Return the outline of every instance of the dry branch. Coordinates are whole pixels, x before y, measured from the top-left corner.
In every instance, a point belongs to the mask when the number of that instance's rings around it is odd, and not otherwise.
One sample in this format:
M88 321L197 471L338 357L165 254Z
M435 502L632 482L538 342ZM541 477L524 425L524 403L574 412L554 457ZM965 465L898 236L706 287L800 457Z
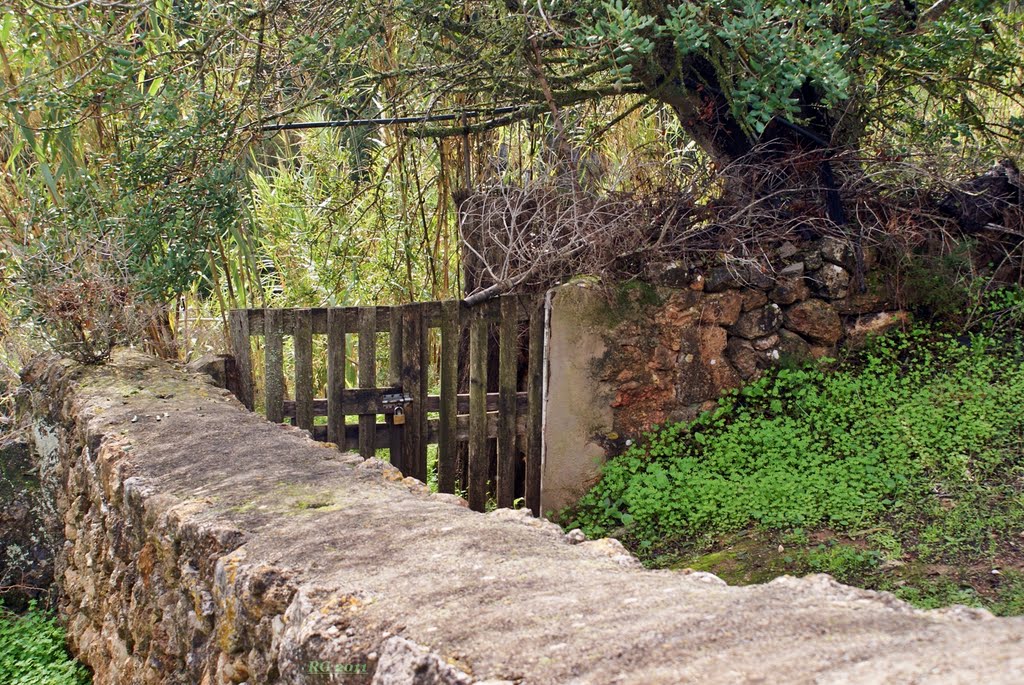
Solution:
M940 210L941 198L957 188L926 158L885 163L852 155L825 160L819 150L789 156L772 165L737 162L718 172L690 172L673 183L629 193L586 189L575 183L531 181L519 184L497 183L460 200L459 208L469 304L515 290L543 288L583 273L612 281L645 276L654 265L679 262L694 266L713 263L771 265L765 256L779 243L833 235L851 239L859 255L865 247L885 247L904 254L938 235L946 242L959 232L955 221ZM837 194L850 221L838 226L830 217L827 202ZM1016 224L1009 215L992 233L1018 236ZM823 181L822 166L828 162L841 180L836 186Z

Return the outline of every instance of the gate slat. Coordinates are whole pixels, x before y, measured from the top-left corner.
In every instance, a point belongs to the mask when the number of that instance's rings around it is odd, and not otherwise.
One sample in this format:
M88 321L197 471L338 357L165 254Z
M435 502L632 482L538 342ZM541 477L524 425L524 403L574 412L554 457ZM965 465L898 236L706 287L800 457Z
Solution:
M308 309L300 309L295 312L296 320L294 338L295 367L294 372L296 413L296 426L306 430L311 430L313 425L313 396L312 339L312 312Z
M345 426L345 418L342 400L345 386L345 324L342 308L330 308L327 312L327 332L328 386L327 390L328 408L328 441L336 444L342 450L346 449Z
M542 452L542 407L544 363L545 308L542 296L532 308L529 321L527 390L528 400L526 447L526 456L525 503L535 516L540 516Z
M417 305L408 305L403 308L402 386L405 393L413 398L412 402L405 407L405 423L402 461L404 465L403 473L425 482L427 481L426 466L425 422L426 415L425 408L426 401L424 365L425 361L425 340L423 324L423 309Z
M428 336L428 330L426 322L426 312L435 303L427 303L430 307L418 307L419 313L417 318L418 334L416 338L418 342L418 356L420 360L419 371L419 381L413 392L416 408L416 431L417 439L416 458L414 475L425 484L428 482L428 467L427 454L428 450L427 433L427 422L428 418L427 405L429 373Z
M401 307L391 307L389 311L389 382L392 387L401 387L402 379L403 336L402 325ZM404 428L395 427L392 413L385 413L385 421L388 427L390 463L401 471L405 472L403 457Z
M283 403L284 395L283 372L283 354L282 311L271 309L266 311L265 322L265 339L266 343L265 358L266 416L269 421L279 423L283 421Z
M376 307L362 307L359 312L358 329L358 363L359 387L364 388L373 388L376 384ZM361 414L359 420L359 452L365 458L374 456L376 445L375 433L376 427L376 414Z
M236 364L236 368L239 378L239 400L248 410L253 411L254 401L249 318L246 310L232 310L229 316L229 332L232 348L232 353Z
M496 500L498 508L512 508L515 497L516 435L516 409L518 336L517 307L516 299L510 295L501 299L501 315L499 333L498 412Z
M484 511L487 499L487 482L489 473L489 453L487 441L486 399L487 373L488 322L478 311L471 316L470 329L470 393L468 479L468 500L470 508L476 511Z
M446 493L454 493L458 458L456 437L458 408L457 403L458 351L461 328L460 323L460 303L456 301L446 301L442 305L441 327L439 433L438 450L438 491Z

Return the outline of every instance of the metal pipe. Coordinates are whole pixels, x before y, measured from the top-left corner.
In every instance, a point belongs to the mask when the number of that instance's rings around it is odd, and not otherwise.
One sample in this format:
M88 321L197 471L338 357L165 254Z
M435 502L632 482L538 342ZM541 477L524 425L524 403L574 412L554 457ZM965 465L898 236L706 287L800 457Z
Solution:
M261 131L270 131L325 128L342 128L360 126L367 126L409 124L462 120L484 116L491 116L511 113L519 111L522 107L498 107L492 110L474 110L452 114L423 115L413 116L342 120L311 122L302 122L283 124L270 124L261 126Z

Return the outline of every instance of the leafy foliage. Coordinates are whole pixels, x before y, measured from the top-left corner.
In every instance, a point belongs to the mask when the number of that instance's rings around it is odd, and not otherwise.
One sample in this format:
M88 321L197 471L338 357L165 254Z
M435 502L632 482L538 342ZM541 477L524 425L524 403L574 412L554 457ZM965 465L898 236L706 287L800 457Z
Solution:
M666 425L605 466L601 482L580 501L574 517L589 535L603 535L620 528L643 548L663 538L729 532L753 525L781 529L826 525L838 530L862 529L894 513L910 512L919 519L912 524L924 544L937 555L978 544L985 550L982 517L976 512L1006 511L1003 525L1010 526L1024 518L1016 476L1024 412L1024 348L1019 338L1006 342L979 334L960 339L923 328L879 340L858 359L830 372L820 368L782 369L720 399L717 409L688 424ZM937 494L957 502L953 508L944 508Z
M843 582L862 575L878 566L880 562L880 554L872 550L860 550L848 545L829 545L821 544L807 552L806 563L810 570L820 573L827 573Z
M1020 36L1013 17L1006 17L998 3L984 2L932 11L914 4L877 0L865 2L809 3L787 0L717 0L713 2L631 2L624 0L551 1L542 3L475 2L466 7L408 0L400 5L400 19L411 26L436 32L427 42L429 59L448 64L452 80L445 83L470 98L492 97L503 102L547 102L561 107L623 93L642 93L673 108L696 141L711 152L728 153L727 130L712 131L714 124L738 127L749 147L777 117L810 126L827 118L842 122L840 139L855 140L872 126L888 127L910 118L914 132L936 143L944 136L1004 135L1006 122L989 118L985 112L994 97L1017 101L1020 64L1013 45ZM732 122L719 109L724 102Z
M37 251L61 259L76 240L117 238L138 291L164 310L160 329L175 331L188 355L203 336L193 322L213 322L229 308L255 304L312 305L396 302L450 296L461 292L457 188L548 183L561 192L578 184L596 192L654 190L701 175L710 158L729 161L770 138L782 119L814 129L830 145L889 161L925 148L955 157L1021 153L1021 18L988 1L957 5L933 17L911 2L800 3L789 0L717 0L711 3L614 0L520 2L404 0L393 3L203 3L149 0L130 6L87 3L52 9L32 0L12 0L0 16L0 109L8 125L1 127L0 261L13 278L2 281L4 318L31 300L22 289L24 269ZM264 132L264 123L465 111L478 112L469 122L304 132ZM725 183L695 193L701 207ZM495 104L515 110L500 116L487 114Z
M90 675L84 666L69 657L65 643L65 633L54 617L33 604L27 613L19 616L5 611L0 605L0 681L10 685L88 685L91 681Z

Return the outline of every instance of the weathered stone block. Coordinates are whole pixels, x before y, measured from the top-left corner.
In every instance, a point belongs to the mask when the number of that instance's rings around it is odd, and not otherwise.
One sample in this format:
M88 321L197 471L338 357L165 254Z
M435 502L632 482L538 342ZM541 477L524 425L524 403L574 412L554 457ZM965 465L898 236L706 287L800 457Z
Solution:
M674 261L668 263L651 265L648 276L651 283L662 286L677 288L684 288L689 286L694 279L694 275L691 272L689 265L680 261Z
M791 331L807 338L815 344L829 346L835 345L842 337L843 333L842 322L835 310L826 302L816 299L810 299L793 306L786 310L785 317L785 327Z
M744 300L743 296L740 291L731 290L706 296L702 301L699 318L699 323L705 325L729 326L735 323L740 315Z
M823 259L829 263L847 268L852 268L854 264L854 255L852 246L848 240L829 236L822 239L820 244L819 251Z
M799 249L791 241L786 241L778 248L777 253L778 257L782 259L789 259L799 253Z
M806 272L812 272L821 268L825 263L819 252L815 251L806 255L804 259L805 268Z
M806 340L798 334L783 328L778 331L780 340L779 345L780 354L794 360L804 360L810 357L810 346Z
M846 297L849 289L850 277L848 272L842 267L830 263L824 265L810 276L810 280L818 293L830 299L838 299Z
M756 288L767 289L771 287L773 283L772 277L756 266L744 263L733 264L714 267L705 274L704 291L711 293L720 292L731 289L738 289L751 286Z
M776 347L779 343L780 339L777 334L772 334L761 338L753 339L752 344L755 350L764 351Z
M849 292L846 297L833 300L832 304L840 315L864 314L886 310L892 308L893 298L882 285L869 280L867 291L862 293L854 292Z
M745 285L744 279L739 269L723 266L719 266L711 269L705 274L704 285L704 291L710 293L716 293L731 289L738 289Z
M690 404L718 397L722 391L739 386L741 379L726 359L725 352L728 341L728 335L725 329L715 326L698 326L683 331L680 353L678 360L677 387L677 401L683 404Z
M847 340L846 345L854 347L862 346L869 337L879 335L895 327L907 324L910 319L909 313L904 311L893 311L859 316L847 323L845 329Z
M803 277L795 278L781 278L777 281L776 285L769 294L769 298L774 302L781 305L789 305L807 299L810 295L810 290L804 281Z
M758 309L743 313L736 322L728 331L732 334L747 339L752 339L766 336L776 331L782 325L783 315L781 308L773 303Z
M658 326L677 328L690 325L696 321L700 315L701 304L705 296L700 292L687 289L675 291L666 301L663 306L656 309L653 319Z
M742 311L745 312L762 307L768 303L768 296L762 290L748 289L741 290L742 296Z
M758 370L758 358L759 356L750 341L737 337L730 337L727 347L727 355L732 365L743 380L748 380L755 375Z
M778 273L779 278L798 278L803 276L805 271L805 262L798 262L782 268Z
M751 381L760 376L763 371L770 368L778 362L781 357L781 352L779 348L780 340L779 335L773 334L769 336L751 341L736 337L731 337L727 347L728 358L733 366L744 381Z

